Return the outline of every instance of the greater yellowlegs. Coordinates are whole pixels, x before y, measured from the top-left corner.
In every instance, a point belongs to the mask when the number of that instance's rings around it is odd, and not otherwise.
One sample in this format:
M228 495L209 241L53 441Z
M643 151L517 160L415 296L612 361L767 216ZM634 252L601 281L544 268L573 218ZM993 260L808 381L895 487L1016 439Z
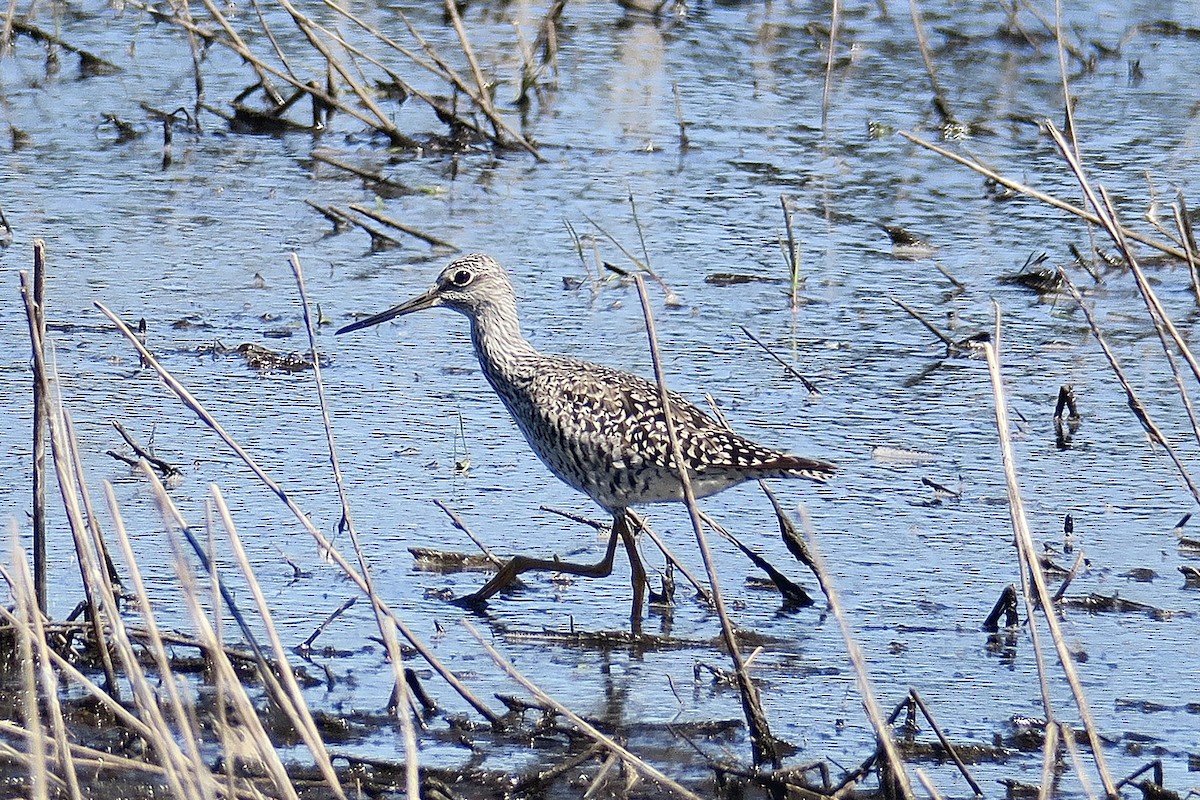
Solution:
M523 571L540 570L594 577L610 575L618 539L624 543L630 557L634 594L631 620L638 626L646 580L626 510L641 503L683 500L682 487L673 463L658 386L639 376L582 360L538 352L521 334L514 290L505 269L488 255L472 254L454 260L442 271L433 287L417 297L340 329L337 334L363 329L425 308L448 307L470 319L472 344L484 374L536 454L558 478L591 498L613 517L612 531L603 560L591 565L515 556L482 589L458 601L462 604L478 606L513 582ZM704 497L751 479L793 476L823 482L835 473L833 464L766 448L728 430L678 394L671 393L671 412L695 496Z

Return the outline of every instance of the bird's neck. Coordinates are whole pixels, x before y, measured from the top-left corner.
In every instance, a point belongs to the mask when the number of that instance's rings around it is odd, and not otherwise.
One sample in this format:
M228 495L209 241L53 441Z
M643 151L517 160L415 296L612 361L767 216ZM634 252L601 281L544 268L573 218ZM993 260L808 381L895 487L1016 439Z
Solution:
M486 376L495 386L497 381L506 382L520 379L531 363L530 356L535 356L536 352L530 343L522 335L519 321L515 308L492 306L481 310L472 320L471 331L473 345Z

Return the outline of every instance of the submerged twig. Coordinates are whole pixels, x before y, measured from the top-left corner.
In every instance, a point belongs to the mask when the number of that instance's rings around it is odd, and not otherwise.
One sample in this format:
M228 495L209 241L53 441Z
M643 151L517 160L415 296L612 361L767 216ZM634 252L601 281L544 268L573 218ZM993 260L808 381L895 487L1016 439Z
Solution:
M744 325L739 324L738 327L748 338L761 348L786 370L791 375L801 381L810 394L821 394L816 386L801 373L785 361L747 329Z

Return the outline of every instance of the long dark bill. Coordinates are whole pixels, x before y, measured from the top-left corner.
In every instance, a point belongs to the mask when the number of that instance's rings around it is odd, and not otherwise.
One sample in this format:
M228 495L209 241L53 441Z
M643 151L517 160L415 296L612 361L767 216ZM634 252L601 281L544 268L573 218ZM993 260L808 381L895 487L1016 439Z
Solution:
M425 293L382 312L355 322L336 331L337 335L359 330L379 324L404 315L440 305L441 301L436 286Z

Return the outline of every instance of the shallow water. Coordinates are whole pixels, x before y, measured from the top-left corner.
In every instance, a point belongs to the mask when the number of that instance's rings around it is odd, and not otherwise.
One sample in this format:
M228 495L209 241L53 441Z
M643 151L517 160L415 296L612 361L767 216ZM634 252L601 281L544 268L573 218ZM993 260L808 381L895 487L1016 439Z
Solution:
M806 26L827 24L827 10L809 5L701 4L681 23L625 17L615 3L568 4L560 37L558 86L525 120L547 161L519 152L414 157L392 152L346 117L322 137L233 135L210 114L202 136L175 135L172 164L163 170L160 132L138 103L169 109L194 103L189 50L175 29L94 3L39 20L67 40L123 65L120 75L80 79L71 56L47 76L42 48L23 38L0 64L0 119L29 138L0 157L0 200L16 239L0 256L8 288L0 320L0 392L12 422L1 432L0 512L28 535L30 414L27 333L14 273L29 268L34 237L49 246L48 312L64 398L74 415L92 482L113 481L148 575L169 619L176 581L151 495L105 451L121 445L107 420L115 418L187 473L171 496L200 525L209 482L221 485L267 590L286 643L298 643L354 589L325 563L289 513L166 391L92 306L100 301L130 320L146 317L153 351L329 533L340 518L311 374L259 373L208 345L252 342L287 351L307 348L287 254L301 255L311 299L333 323L320 332L324 379L353 511L383 595L481 697L516 691L457 622L464 614L427 592L470 593L485 577L417 570L406 548L471 549L432 501L445 500L496 550L592 560L603 548L593 531L537 509L543 504L600 517L600 512L540 466L477 371L463 319L437 311L334 340L332 328L425 289L447 258L415 240L376 254L361 230L336 235L304 202L371 205L466 249L491 252L514 273L526 332L536 346L648 374L649 359L638 296L627 283L565 290L563 278L585 278L564 222L595 238L602 257L625 269L631 264L588 220L652 263L683 303L654 308L670 386L698 400L711 391L737 429L765 443L835 461L842 470L832 485L777 484L784 504L806 504L884 707L916 687L954 742L985 745L1009 733L1009 718L1042 714L1032 649L1023 631L1008 654L992 655L980 624L1005 585L1018 580L986 367L980 359L954 359L888 296L913 304L957 338L992 329L994 301L1004 313L1003 357L1024 499L1037 540L1059 548L1066 513L1089 564L1067 595L1114 594L1182 615L1064 613L1064 624L1115 776L1162 757L1170 789L1194 785L1200 652L1193 625L1199 594L1183 587L1176 567L1197 561L1178 550L1170 528L1195 505L1162 450L1149 446L1075 304L997 281L1043 250L1055 265L1071 265L1068 243L1088 248L1081 223L1031 200L989 201L979 176L892 135L870 136L868 122L939 139L927 81L906 8L847 10L825 128L820 120L825 51ZM1200 26L1191 4L1131 2L1065 13L1079 41L1122 47L1088 74L1071 73L1078 135L1091 173L1109 188L1131 226L1145 228L1149 176L1162 202L1196 193L1195 38L1133 27L1160 19ZM488 619L501 649L540 686L576 710L619 724L739 718L737 695L692 682L695 663L725 664L716 648L604 653L503 636L503 630L620 629L627 625L628 582L621 560L612 578L561 585L532 575L525 590L493 602ZM972 3L922 4L938 78L958 119L975 125L970 137L946 145L1076 203L1079 190L1035 119L1061 120L1061 86L1053 43L1021 45L995 35L1005 16ZM737 625L764 638L755 666L774 733L801 748L793 760L857 764L873 742L836 624L817 608L781 616L775 596L743 585L756 570L726 544L714 543ZM1132 280L1115 270L1089 294L1105 332L1157 421L1194 466L1197 452ZM359 654L327 660L342 682L309 698L332 709L381 709L391 688L363 603L340 618L318 641ZM499 81L497 103L510 109L519 73L512 19L532 38L542 7L474 5L464 15L482 66ZM702 505L783 570L817 590L779 541L770 507L755 487L739 487ZM805 279L798 311L790 311L784 282L713 286L704 277L720 271L785 279L779 195L792 197ZM66 530L55 508L52 613L63 616L80 598ZM234 56L214 48L204 66L208 102L221 106L253 79ZM355 12L398 30L393 10L402 7L434 45L456 53L453 31L422 6L358 4ZM308 158L314 147L388 175L417 193L380 201L359 180ZM1189 338L1197 315L1184 268L1152 267L1158 291ZM1060 384L1076 386L1084 418L1069 450L1056 448L1051 413ZM646 512L685 563L700 568L684 510L665 505ZM972 766L977 781L1039 781L1039 752ZM673 636L714 642L717 620L684 598L669 621ZM931 257L897 258L879 223L903 225L936 245ZM813 396L740 333L742 323L820 387ZM406 132L442 132L413 100L395 113ZM469 760L463 749L429 742L422 758L445 766ZM949 796L970 792L946 765L924 763ZM120 144L101 112L134 122L146 135ZM873 458L872 446L922 450L920 461ZM677 84L691 148L679 148L672 84ZM1065 683L1054 678L1056 714L1076 720ZM398 755L390 730L363 746L371 754ZM284 47L308 53L282 18L275 25ZM925 477L962 492L937 504ZM522 759L504 751L483 766L520 769ZM439 701L458 710L452 690L432 680ZM1155 570L1152 583L1121 577L1135 567ZM471 468L460 473L462 422ZM1076 776L1066 775L1063 794L1082 795ZM296 580L281 553L311 572ZM748 759L740 737L728 749ZM934 263L966 286L956 290Z

